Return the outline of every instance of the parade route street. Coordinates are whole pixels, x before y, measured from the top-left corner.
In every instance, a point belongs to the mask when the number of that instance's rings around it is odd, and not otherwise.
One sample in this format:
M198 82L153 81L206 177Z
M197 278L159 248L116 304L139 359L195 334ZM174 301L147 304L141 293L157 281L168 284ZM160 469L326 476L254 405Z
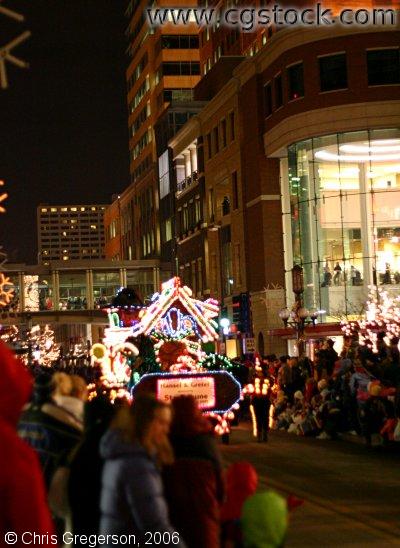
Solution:
M366 449L363 445L341 440L335 441L311 439L276 431L271 432L268 443L254 443L248 423L244 423L234 429L230 437L230 444L222 447L225 464L246 460L255 465L260 477L260 490L268 487L273 488L284 494L291 493L305 500L303 505L292 512L286 547L332 547L345 546L360 547L373 546L379 548L387 546L400 546L400 455L380 448Z

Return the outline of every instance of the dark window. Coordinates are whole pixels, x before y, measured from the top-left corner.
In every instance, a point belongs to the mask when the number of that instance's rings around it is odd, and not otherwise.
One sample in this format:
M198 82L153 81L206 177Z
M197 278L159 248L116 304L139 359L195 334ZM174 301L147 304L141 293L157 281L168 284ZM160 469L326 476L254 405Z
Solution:
M340 54L332 55L320 58L319 60L320 78L320 88L321 92L334 90L347 88L348 84L347 77L346 54L342 53Z
M229 116L230 122L230 138L232 142L235 138L235 116L233 111L232 111Z
M206 137L207 137L207 145L208 155L208 159L210 159L212 155L211 139L211 135L209 132Z
M219 134L218 127L215 127L213 131L214 137L214 149L215 153L218 153L219 151Z
M269 83L264 86L264 98L265 116L267 117L271 115L272 113L272 90L271 83Z
M179 75L181 70L180 63L178 62L167 62L162 64L162 74L165 75Z
M304 82L303 67L303 63L299 63L292 66L287 69L288 86L288 90L289 100L297 99L304 96Z
M195 61L191 62L166 62L162 64L162 75L196 75L200 74L200 63Z
M367 51L368 85L400 84L400 49L385 49L381 50Z
M225 147L226 147L227 143L227 136L226 125L226 121L224 118L221 123L222 141L222 146Z
M283 104L283 92L282 81L282 77L279 73L279 75L275 77L274 81L275 101L275 108L280 108Z
M231 176L232 182L232 194L233 208L234 210L238 209L239 205L238 188L237 171L233 172Z
M163 49L198 49L199 45L199 40L197 35L163 35L161 43Z

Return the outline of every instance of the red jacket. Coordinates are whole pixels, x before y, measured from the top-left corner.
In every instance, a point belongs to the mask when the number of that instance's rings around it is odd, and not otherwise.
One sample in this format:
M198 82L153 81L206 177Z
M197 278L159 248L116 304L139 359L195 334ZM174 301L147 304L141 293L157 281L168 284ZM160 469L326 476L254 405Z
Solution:
M56 545L52 520L47 504L45 487L38 458L34 450L19 438L16 432L16 426L22 407L28 400L32 384L31 377L20 362L16 360L13 353L0 341L0 442L1 446L0 455L0 533L1 545L6 545L5 534L11 532L16 534L17 541L13 546L20 548L24 547L29 543L33 544L33 532L42 535L41 546L52 546Z

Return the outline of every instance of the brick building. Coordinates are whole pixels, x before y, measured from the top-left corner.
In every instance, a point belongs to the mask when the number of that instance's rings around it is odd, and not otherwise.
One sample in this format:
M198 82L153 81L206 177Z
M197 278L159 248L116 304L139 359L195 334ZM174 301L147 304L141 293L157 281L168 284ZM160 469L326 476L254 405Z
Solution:
M169 24L154 29L150 29L144 12L149 3L142 0L131 0L126 11L129 22L127 30L129 64L127 69L129 145L131 183L113 203L107 211L105 217L106 243L106 254L107 258L136 259L154 258L160 255L161 240L158 219L159 213L157 155L154 128L157 121L163 114L168 105L190 101L193 97L192 90L200 78L200 71L197 27L190 23L182 28ZM190 5L191 3L178 1L174 5ZM168 5L168 2L160 2L159 5ZM118 225L115 231L113 225ZM120 233L117 238L116 230Z
M214 66L198 86L205 95L209 87L215 94L198 116L194 117L169 143L175 161L191 147L196 147L198 159L198 176L181 190L178 183L177 209L182 211L177 227L179 268L187 282L196 283L197 292L222 298L232 318L239 294L248 293L250 297L253 333L260 351L276 350L282 342L272 338L273 329L279 325L278 309L293 302L290 272L294 263L303 265L305 276L305 306L319 311L319 322L335 322L341 315L354 313L365 299L368 285L377 278L378 283L389 282L393 291L400 282L400 222L395 204L400 203L400 103L399 99L400 81L399 32L389 27L373 32L367 28L338 28L334 30L319 29L307 32L303 29L287 29L272 36L269 47L233 67L232 76L219 91L214 79L207 80L218 67ZM197 195L200 199L201 222L187 225L185 218L193 219L189 212L191 200L195 203ZM342 271L335 284L324 284L324 273L333 271L338 262ZM196 282L201 258L202 286Z

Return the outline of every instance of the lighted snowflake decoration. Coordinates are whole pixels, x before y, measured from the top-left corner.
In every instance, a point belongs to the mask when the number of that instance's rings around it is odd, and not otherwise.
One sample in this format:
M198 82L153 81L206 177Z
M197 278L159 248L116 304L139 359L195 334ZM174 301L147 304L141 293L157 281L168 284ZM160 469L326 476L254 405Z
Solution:
M10 63L19 68L27 68L29 64L17 57L12 53L14 49L30 37L30 31L25 31L5 45L0 46L0 86L3 90L8 88L8 80L6 68L6 62ZM0 14L1 14L18 22L22 22L25 20L24 16L8 8L1 4L2 0L0 0Z
M9 278L2 273L0 273L0 306L6 306L12 301L14 294L14 288L12 283Z
M8 195L6 192L0 194L0 213L5 213L6 209L1 205L7 199ZM0 187L4 185L4 181L0 180Z

